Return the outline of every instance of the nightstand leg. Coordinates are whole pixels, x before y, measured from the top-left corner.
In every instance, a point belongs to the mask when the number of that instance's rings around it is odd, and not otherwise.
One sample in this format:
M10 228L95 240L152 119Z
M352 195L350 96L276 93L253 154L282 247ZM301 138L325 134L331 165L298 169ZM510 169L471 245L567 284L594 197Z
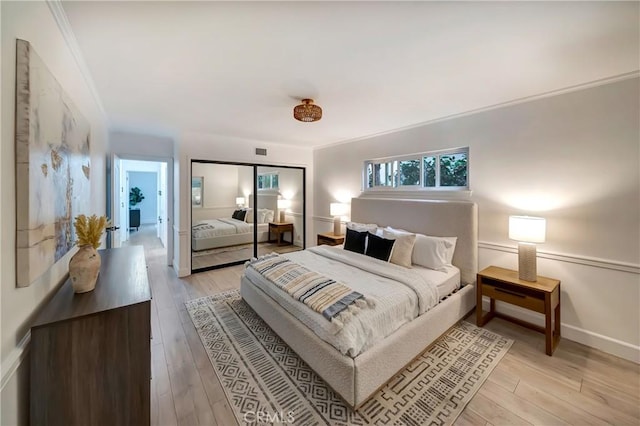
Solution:
M551 356L553 352L553 342L552 319L552 314L551 301L550 294L546 294L545 299L545 338L546 354Z

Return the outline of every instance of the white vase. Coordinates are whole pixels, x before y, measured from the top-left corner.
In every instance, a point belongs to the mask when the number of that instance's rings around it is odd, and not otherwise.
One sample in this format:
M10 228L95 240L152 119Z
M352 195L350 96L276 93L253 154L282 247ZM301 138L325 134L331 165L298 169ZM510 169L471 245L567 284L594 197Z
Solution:
M69 273L73 289L75 293L83 293L91 291L95 288L101 264L101 257L95 248L91 245L84 245L79 247L78 251L71 259L69 263Z

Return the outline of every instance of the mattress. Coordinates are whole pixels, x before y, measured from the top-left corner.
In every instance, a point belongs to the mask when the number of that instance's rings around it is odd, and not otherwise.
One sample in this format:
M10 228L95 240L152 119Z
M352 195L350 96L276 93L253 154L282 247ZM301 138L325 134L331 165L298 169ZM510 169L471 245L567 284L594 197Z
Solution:
M337 280L375 301L375 309L363 309L341 328L328 321L324 317L288 295L267 280L251 268L245 268L245 275L249 282L268 295L292 315L296 317L321 339L330 344L343 354L351 357L355 357L435 305L442 298L459 285L459 271L453 266L446 272L433 271L426 268L405 268L351 252L347 252L335 247L322 246L283 255L293 261ZM418 285L413 288L390 277L397 273L402 274L406 281L423 282L424 288ZM361 267L343 263L338 258L343 255L363 261ZM368 270L368 263L372 263L374 272Z
M203 220L192 226L192 236L197 239L210 238L238 234L248 233L253 231L253 225L236 219L228 218L215 219Z

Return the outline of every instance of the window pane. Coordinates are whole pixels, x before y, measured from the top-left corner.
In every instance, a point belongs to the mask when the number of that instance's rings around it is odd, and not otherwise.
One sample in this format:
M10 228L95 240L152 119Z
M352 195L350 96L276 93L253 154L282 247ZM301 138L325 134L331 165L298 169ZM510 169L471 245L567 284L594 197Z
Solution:
M370 163L366 165L367 181L367 187L370 188L374 186L373 176L374 177L373 165Z
M406 160L398 162L399 186L418 185L420 184L420 163L418 159L413 160Z
M374 173L374 186L392 186L392 163L379 163L373 165Z
M276 188L276 190L279 186L279 175L275 174L273 175L272 176L272 188Z
M262 175L258 175L258 189L263 189L264 187L264 176Z
M446 155L440 156L440 186L467 186L467 155L463 153L458 154Z
M424 187L435 187L436 183L436 158L431 156L432 157L423 157L424 177Z

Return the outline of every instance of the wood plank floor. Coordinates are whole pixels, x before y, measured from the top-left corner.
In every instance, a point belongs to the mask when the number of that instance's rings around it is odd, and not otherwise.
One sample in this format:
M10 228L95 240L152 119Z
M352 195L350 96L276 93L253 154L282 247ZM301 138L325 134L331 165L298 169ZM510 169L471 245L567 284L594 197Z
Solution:
M567 425L607 424L616 425L640 425L640 366L568 340L562 340L553 357L544 355L544 337L540 334L498 319L493 319L485 327L516 341L457 420L456 425ZM166 266L166 254L155 234L155 229L142 227L127 243L144 245L147 258L149 278L153 290L152 313L152 425L232 425L237 424L223 391L184 305L185 301L223 291L238 288L242 265L193 275L179 280L171 267Z

